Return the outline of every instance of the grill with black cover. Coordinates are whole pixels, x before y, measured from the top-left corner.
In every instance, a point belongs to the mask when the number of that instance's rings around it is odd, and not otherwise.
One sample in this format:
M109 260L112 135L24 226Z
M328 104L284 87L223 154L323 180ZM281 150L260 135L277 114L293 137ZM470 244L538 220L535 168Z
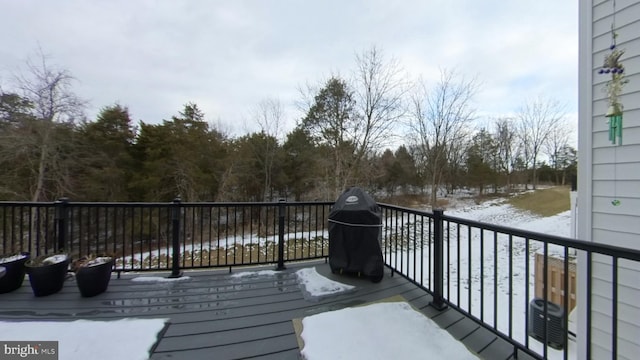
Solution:
M329 215L329 262L332 272L343 272L360 274L370 277L372 281L377 282L382 280L384 273L384 265L381 247L381 213L380 208L372 197L362 189L358 187L351 187L342 193L335 202Z

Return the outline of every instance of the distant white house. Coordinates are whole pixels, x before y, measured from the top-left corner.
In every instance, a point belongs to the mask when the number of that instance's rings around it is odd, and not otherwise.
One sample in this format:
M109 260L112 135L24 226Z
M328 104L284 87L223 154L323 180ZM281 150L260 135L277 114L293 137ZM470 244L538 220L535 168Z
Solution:
M579 124L578 213L577 235L579 239L640 250L640 0L579 0L580 27L579 32L580 49L579 58ZM587 278L587 258L582 253L578 261L579 286L578 291L578 336L579 348L578 359L586 359L587 312L585 304L587 299L586 285L589 281L592 287L591 308L591 359L610 359L612 350L612 258L594 256L591 279ZM640 359L640 265L627 261L619 261L617 297L618 306L617 359ZM611 113L609 97L604 87L612 77L610 73L599 74L604 65L605 57L616 49L626 51L620 58L627 81L620 94L619 101L623 106L621 139L619 133L613 132L614 145L610 136L609 122ZM617 35L615 40L616 45L612 51L612 29Z

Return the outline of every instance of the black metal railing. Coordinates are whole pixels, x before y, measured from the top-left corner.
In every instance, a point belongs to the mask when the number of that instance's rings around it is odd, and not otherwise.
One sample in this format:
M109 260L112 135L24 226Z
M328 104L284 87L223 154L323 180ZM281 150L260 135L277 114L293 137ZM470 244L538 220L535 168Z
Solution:
M583 301L587 317L586 332L587 358L604 347L617 358L620 325L636 324L640 319L620 318L619 308L634 302L619 295L628 292L629 285L623 281L640 269L640 251L554 236L448 216L442 211L427 212L385 204L381 204L383 254L388 267L433 295L432 305L437 309L454 308L514 346L514 354L523 353L538 359L553 357L567 359L574 335L569 329L568 315L577 300ZM74 257L107 253L117 257L116 271L171 270L171 276L180 276L182 269L228 267L244 265L277 264L277 269L285 269L285 262L325 258L329 255L327 220L333 202L207 203L185 203L178 198L169 203L75 203L64 199L51 203L0 202L0 255L28 251L34 256L62 251ZM577 263L585 266L580 281L586 288L586 298L578 298L574 293L576 278L572 275ZM592 310L602 311L603 306L607 308L607 316L592 317ZM594 329L598 329L598 345L593 345ZM557 308L563 315L554 318ZM609 345L602 345L604 335Z
M284 268L284 262L328 257L328 234L326 230L326 220L331 202L216 203L186 203L176 199L170 203L74 203L62 199L53 203L0 203L0 221L3 225L0 254L26 251L35 256L63 251L74 258L99 254L112 254L117 258L116 271L172 270L172 276L178 276L181 269L220 267L277 263L279 268Z
M620 318L618 309L635 301L619 297L619 289L629 290L634 286L620 282L621 273L625 273L627 279L640 271L640 251L544 234L447 216L440 209L430 213L390 205L382 204L384 252L385 261L392 269L433 295L432 305L438 309L452 307L514 346L514 354L523 353L538 359L556 358L569 359L569 348L574 359L576 350L575 333L569 330L569 315L578 299L575 292L577 279L575 270L577 264L583 263L587 275L580 279L580 284L586 287L586 298L581 306L586 306L586 358L593 358L593 330L599 331L599 349L611 354L611 359L616 359L619 339L618 330L622 323L636 325L640 319ZM603 305L607 311L594 323L592 311L602 311ZM591 271L596 265L599 269L597 276ZM597 284L599 288L594 294L592 284ZM593 308L594 299L601 309Z

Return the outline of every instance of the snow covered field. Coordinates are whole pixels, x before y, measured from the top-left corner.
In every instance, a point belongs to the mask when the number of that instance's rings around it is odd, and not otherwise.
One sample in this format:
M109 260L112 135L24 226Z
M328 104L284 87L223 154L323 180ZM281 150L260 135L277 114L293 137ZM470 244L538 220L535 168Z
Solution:
M491 231L445 222L444 227L444 260L447 265L444 275L444 297L461 308L523 344L527 341L525 323L526 311L534 294L535 277L534 264L536 252L544 253L544 246L542 242L529 240L528 247L525 239ZM517 209L505 203L504 199L496 199L479 204L468 202L458 203L455 208L445 211L445 215L492 224L564 237L570 237L570 210L550 217L540 217ZM428 288L433 288L433 246L426 243L421 247L410 246L414 239L409 239L402 251L395 252L387 251L387 262L403 273L421 282ZM549 245L546 253L564 258L564 247ZM529 347L543 354L543 345L533 338L529 338ZM550 359L563 358L563 352L548 347L548 355ZM402 219L406 227L415 226L410 224L412 217ZM570 340L569 349L571 355L575 343Z

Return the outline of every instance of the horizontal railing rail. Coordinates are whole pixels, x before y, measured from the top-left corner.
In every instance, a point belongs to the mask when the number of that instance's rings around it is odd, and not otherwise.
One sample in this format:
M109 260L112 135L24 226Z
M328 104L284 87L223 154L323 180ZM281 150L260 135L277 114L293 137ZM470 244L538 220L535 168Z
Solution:
M604 348L616 357L620 327L640 320L621 317L621 309L635 302L628 298L629 278L636 279L640 266L640 251L485 223L446 215L441 211L428 212L380 203L382 250L387 267L433 295L432 305L437 309L453 308L512 345L514 354L524 353L535 358L569 358L569 350L575 351L575 332L569 329L569 315L575 305L585 306L587 358ZM333 202L254 202L232 203L204 202L194 203L182 202L179 198L167 203L125 203L71 202L64 198L52 203L0 202L0 255L28 251L34 256L64 252L75 258L93 255L111 254L117 258L115 270L120 271L171 271L171 276L180 276L182 269L228 267L244 265L277 264L277 269L284 269L286 262L327 258L329 254L328 218ZM575 292L577 280L576 269L579 264L585 268L579 283L586 287L586 298L578 298ZM603 311L603 306L610 317L593 319L591 310ZM593 336L598 336L598 345L593 345ZM603 345L603 330L608 343Z
M276 263L283 268L284 262L323 258L328 257L328 234L326 230L326 221L332 202L264 202L223 203L211 202L187 203L177 199L170 203L125 203L73 202L63 199L52 203L32 203L0 202L0 222L2 226L0 245L0 255L29 251L34 257L63 251L75 258L105 254L116 256L116 271L171 270L173 275L186 268L202 268L268 264Z

